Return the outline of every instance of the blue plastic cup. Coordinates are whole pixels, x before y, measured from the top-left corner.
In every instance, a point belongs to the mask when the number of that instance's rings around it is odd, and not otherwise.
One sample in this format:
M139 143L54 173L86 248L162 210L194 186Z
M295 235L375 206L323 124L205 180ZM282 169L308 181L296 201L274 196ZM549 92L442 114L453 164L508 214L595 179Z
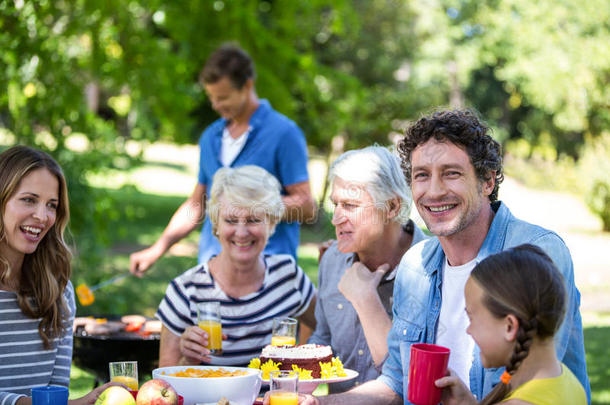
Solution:
M36 387L31 389L32 401L32 405L67 405L69 395L69 391L67 387L59 386L45 386L41 387Z

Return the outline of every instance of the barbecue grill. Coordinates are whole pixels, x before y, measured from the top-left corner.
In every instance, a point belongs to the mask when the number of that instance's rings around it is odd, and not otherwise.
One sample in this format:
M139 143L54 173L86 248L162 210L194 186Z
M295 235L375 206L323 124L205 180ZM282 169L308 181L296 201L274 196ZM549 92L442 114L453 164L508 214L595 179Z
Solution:
M102 334L90 334L86 332L84 326L78 326L74 332L73 361L77 366L95 374L94 388L102 383L109 380L109 374L108 363L114 361L138 361L138 373L140 382L150 379L152 370L158 367L158 363L160 336L158 333L146 334L124 331Z

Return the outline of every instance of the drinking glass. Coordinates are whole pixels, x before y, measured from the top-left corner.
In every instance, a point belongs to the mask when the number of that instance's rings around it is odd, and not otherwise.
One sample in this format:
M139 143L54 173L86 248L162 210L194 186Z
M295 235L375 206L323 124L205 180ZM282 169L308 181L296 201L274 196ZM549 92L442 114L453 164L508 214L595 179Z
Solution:
M296 319L287 317L273 319L272 337L271 344L274 346L278 346L287 345L294 346L296 343L297 321Z
M208 343L206 348L210 349L210 353L213 355L222 355L222 331L220 311L220 302L216 301L211 302L206 302L197 304L198 314L198 326L208 333Z
M270 405L298 405L298 372L291 370L282 370L280 371L272 371L270 374Z
M124 361L120 362L110 362L109 365L110 380L116 382L121 383L128 387L131 391L137 391L139 387L138 376L137 361Z

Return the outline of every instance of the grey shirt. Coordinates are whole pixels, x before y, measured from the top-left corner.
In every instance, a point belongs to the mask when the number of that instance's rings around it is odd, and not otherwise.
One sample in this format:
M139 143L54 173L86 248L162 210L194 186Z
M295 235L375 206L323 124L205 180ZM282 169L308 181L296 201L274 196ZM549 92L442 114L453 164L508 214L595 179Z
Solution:
M68 282L63 295L69 313L64 324L65 329L63 335L51 340L51 349L45 349L38 331L40 320L27 317L18 306L17 295L13 292L0 290L0 405L14 405L21 396L30 396L31 388L39 386L56 385L68 387L72 357L72 327L76 309L72 284Z
M320 262L318 274L318 298L315 310L316 328L308 342L317 344L330 345L335 356L340 358L346 368L355 370L360 374L356 379L344 382L329 384L330 393L343 392L363 382L375 379L380 375L382 364L376 367L368 347L365 336L356 311L352 305L341 293L338 289L338 284L345 271L353 264L356 257L356 253L342 253L337 248L336 240L324 254ZM395 275L398 268L394 268L381 281L378 287L378 292L387 314L392 318L392 298ZM412 246L426 238L425 234L411 220L404 228L413 231L413 237Z

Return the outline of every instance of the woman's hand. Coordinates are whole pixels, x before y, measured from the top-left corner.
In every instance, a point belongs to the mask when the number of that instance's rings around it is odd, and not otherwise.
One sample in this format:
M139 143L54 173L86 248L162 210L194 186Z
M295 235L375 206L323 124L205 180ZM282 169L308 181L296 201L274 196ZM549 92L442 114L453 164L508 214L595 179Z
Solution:
M200 364L202 361L207 363L211 361L210 352L207 348L209 336L207 332L197 326L191 326L184 331L180 338L180 351L181 355L187 364Z
M80 398L68 401L70 405L93 405L104 390L111 386L120 386L126 388L128 388L122 384L114 382L109 382L105 384L96 388L84 396Z
M478 403L476 399L462 381L458 377L453 370L449 370L450 375L439 379L434 382L436 386L443 389L441 403L444 405L475 405Z

